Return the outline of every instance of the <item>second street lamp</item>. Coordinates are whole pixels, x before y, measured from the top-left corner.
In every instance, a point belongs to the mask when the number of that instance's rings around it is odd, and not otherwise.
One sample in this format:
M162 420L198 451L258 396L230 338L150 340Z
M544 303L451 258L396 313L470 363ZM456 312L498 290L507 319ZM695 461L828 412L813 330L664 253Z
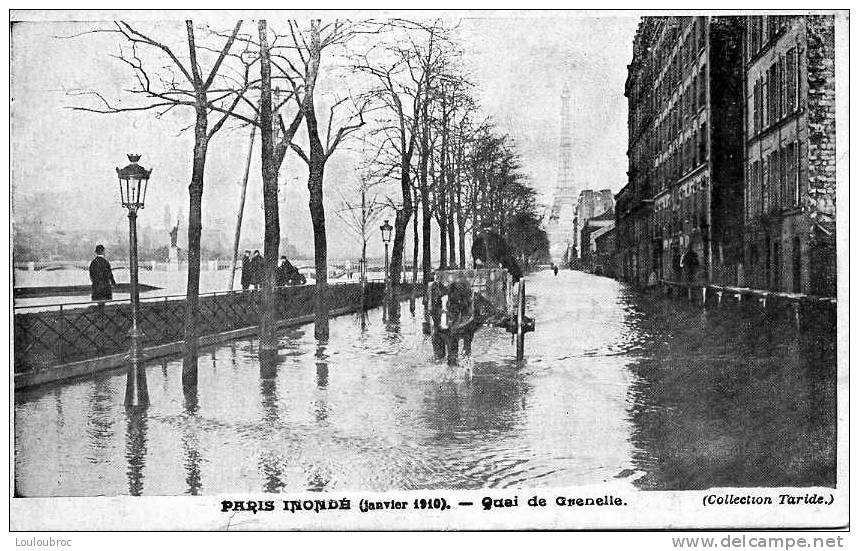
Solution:
M129 355L129 365L125 401L126 407L143 407L149 405L149 399L145 373L141 364L143 359L140 344L141 334L138 327L139 307L139 297L136 218L138 210L143 209L151 170L147 170L138 164L141 155L127 154L130 164L121 169L116 167L119 182L121 205L128 210L129 226L129 264L131 291L132 327L129 333L131 341Z

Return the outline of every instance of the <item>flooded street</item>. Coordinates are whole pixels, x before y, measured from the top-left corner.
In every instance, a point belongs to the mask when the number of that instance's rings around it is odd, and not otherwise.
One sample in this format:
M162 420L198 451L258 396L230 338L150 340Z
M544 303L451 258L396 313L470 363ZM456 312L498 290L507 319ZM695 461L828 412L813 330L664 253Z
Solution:
M146 368L151 405L143 412L126 411L123 402L126 378L122 370L99 375L91 380L15 393L15 490L19 496L162 495L301 491L573 486L611 481L642 489L699 489L716 486L792 486L835 484L835 358L826 344L798 339L790 324L765 326L754 315L711 309L639 293L616 281L579 272L561 271L556 278L547 270L527 276L530 315L536 318L536 331L528 335L525 363L517 365L510 336L499 328L482 328L475 337L473 377L431 360L432 346L421 330L421 305L413 317L405 302L398 321L383 322L381 310L332 319L328 343L317 344L310 325L285 332L276 369L260 370L255 339L239 340L205 352L200 356L197 395L183 395L180 359L153 363Z

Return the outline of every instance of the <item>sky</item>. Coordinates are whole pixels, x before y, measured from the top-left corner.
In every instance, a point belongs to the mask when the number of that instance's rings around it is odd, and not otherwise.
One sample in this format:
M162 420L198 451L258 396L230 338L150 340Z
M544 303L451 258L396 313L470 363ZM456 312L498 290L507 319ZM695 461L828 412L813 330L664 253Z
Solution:
M142 153L141 165L153 169L150 194L139 220L143 226L165 227L167 215L187 221L187 187L191 176L192 133L178 131L193 121L190 111L172 113L158 121L149 113L100 115L68 109L82 99L67 96L68 89L97 89L108 98L128 101L121 88L129 83L129 69L110 55L117 53L117 42L111 35L93 34L75 38L66 37L94 28L98 23L44 21L16 23L12 31L12 188L14 208L20 198L38 192L60 192L75 195L65 219L80 220L83 227L91 221L121 221L125 213L120 208L114 167L126 165L126 153ZM457 32L464 52L463 61L485 114L514 139L530 184L540 191L542 200L549 204L556 179L560 117L560 94L565 81L572 91L572 131L574 178L578 187L618 191L626 183L626 108L623 87L638 18L630 15L593 17L564 12L483 12L461 18ZM210 145L203 203L204 227L233 227L248 144L248 130L237 129L219 133ZM329 252L331 258L353 256L358 243L333 213L340 208L338 191L353 189L357 180L356 151L342 150L330 160L325 183ZM282 234L302 251L312 252L312 231L307 204L306 170L292 153L281 173L282 204ZM243 247L262 242L262 220L260 170L257 152L252 159L245 218ZM182 41L185 28L180 21L158 23L157 36ZM14 211L14 219L26 219L26 212ZM99 13L88 13L86 19L99 20ZM338 79L327 79L331 87Z

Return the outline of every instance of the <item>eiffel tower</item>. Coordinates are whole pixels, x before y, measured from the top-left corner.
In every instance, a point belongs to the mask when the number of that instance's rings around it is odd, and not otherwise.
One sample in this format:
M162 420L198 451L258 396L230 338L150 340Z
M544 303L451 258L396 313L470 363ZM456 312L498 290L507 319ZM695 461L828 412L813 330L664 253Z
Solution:
M561 123L559 144L558 165L556 186L553 195L552 205L547 223L547 231L552 259L556 263L563 263L568 257L570 248L575 242L575 228L574 224L575 210L578 193L574 183L572 161L571 110L570 106L571 96L569 85L565 84L561 93Z

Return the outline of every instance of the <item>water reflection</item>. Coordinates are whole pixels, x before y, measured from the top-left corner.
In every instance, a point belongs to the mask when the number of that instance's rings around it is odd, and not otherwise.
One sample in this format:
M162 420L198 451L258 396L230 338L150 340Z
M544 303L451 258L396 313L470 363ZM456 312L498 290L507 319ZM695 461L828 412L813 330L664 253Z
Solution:
M188 392L186 389L184 406L185 418L181 439L183 454L183 464L185 471L186 493L190 495L200 495L202 487L201 465L203 460L200 451L199 435L193 424L198 421L197 416L199 409L198 396L196 392Z
M328 342L326 338L325 340L318 341L315 355L316 361L316 368L317 388L324 389L328 387L328 356L325 352Z
M270 436L277 435L281 424L278 400L277 383L278 367L282 361L275 350L273 354L260 354L260 379L259 383L262 418L262 433ZM281 455L276 448L277 442L270 439L259 455L259 467L263 477L263 489L267 492L280 492L286 485L283 475Z
M260 356L256 338L225 344L203 354L198 385L182 385L182 360L155 361L148 367L162 383L153 385L150 408L126 410L118 404L128 378L121 373L15 395L15 493L28 496L227 493L252 489L275 492L514 487L568 487L613 481L642 489L696 489L718 485L745 486L832 484L835 470L835 370L833 346L818 337L796 337L791 324L769 319L757 310L703 309L636 293L611 280L566 271L557 277L529 276L530 303L538 326L526 344L526 360L517 365L509 333L485 327L475 336L472 378L460 368L433 361L430 341L422 331L422 315L382 316L381 309L331 320L329 339L316 340L309 326L284 331L278 353Z
M89 405L86 417L86 433L89 445L89 453L86 459L92 463L100 463L109 459L108 451L110 443L114 436L114 409L116 402L113 390L108 379L101 375L93 383L88 398Z
M126 407L125 411L126 421L126 450L128 494L134 496L142 496L144 487L144 470L147 452L147 408L135 407Z
M641 488L663 490L702 489L718 486L790 486L833 485L835 480L835 404L834 357L826 359L821 370L817 361L809 361L821 347L796 334L788 324L764 318L761 312L746 312L739 324L737 311L713 310L706 313L683 307L669 319L671 337L665 346L655 346L656 339L647 338L650 328L645 323L636 327L649 345L629 367L635 377L629 389L629 413L633 423L634 463L646 474L635 482Z

